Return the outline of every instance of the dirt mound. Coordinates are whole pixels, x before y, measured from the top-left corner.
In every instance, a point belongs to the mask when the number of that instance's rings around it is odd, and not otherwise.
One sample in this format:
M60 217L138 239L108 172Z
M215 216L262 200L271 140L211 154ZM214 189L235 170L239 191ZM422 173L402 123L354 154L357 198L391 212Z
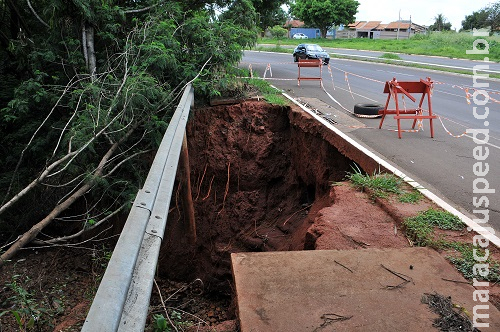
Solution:
M349 184L346 183L333 187L331 191L335 198L333 205L322 209L315 218L314 223L308 230L306 237L305 249L338 249L342 250L364 248L397 248L408 247L408 242L399 227L391 216L374 203L370 197L364 193L355 190Z

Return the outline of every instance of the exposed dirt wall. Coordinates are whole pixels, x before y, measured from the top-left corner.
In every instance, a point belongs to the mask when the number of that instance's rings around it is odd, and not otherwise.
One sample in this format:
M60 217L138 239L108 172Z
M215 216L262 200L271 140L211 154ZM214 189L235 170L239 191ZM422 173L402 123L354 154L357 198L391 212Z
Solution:
M303 250L306 231L311 220L306 219L310 209L316 210L330 203L329 193L332 182L343 180L352 163L318 133L312 119L306 119L300 109L270 105L264 102L248 101L235 105L196 109L188 124L187 132L190 158L192 190L195 207L198 240L196 247L190 247L185 235L186 229L180 203L171 206L172 210L160 264L161 273L171 278L188 278L201 277L215 285L225 284L230 279L229 253L239 251Z

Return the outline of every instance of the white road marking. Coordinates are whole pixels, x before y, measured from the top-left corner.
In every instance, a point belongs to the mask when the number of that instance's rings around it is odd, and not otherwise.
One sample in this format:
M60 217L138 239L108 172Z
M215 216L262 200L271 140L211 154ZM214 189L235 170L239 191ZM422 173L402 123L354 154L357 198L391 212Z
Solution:
M485 144L500 150L500 146L495 145L488 142L489 143L483 143ZM467 134L463 136L473 139L473 137L469 135L468 136ZM490 138L492 138L491 135Z
M402 73L390 71L380 70L381 69L377 70L377 71L381 72L394 74L404 76L415 77L415 75Z

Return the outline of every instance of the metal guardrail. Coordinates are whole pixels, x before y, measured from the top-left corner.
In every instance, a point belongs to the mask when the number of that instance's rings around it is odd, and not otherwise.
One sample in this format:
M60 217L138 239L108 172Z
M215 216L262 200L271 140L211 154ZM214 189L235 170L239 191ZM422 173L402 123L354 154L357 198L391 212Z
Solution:
M143 331L145 327L158 256L166 225L169 207L186 126L190 109L194 101L193 87L189 84L186 88L163 138L143 188L138 193L98 289L81 331L88 332Z

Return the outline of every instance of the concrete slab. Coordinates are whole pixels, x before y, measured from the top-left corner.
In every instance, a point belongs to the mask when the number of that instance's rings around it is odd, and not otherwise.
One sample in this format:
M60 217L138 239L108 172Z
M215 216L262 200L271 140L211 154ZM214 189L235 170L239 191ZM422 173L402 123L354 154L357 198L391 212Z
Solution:
M235 253L231 255L241 332L372 331L435 331L432 320L437 318L421 300L424 293L437 293L444 296L451 296L453 303L462 307L472 315L474 305L481 304L473 301L473 288L470 284L462 283L465 279L436 251L426 248L407 248L403 249L338 250L250 253ZM489 319L484 319L491 327L480 331L500 331L500 312L490 303L488 309L480 313L489 313ZM404 278L412 281L396 288L390 286L400 285L404 280L389 271L405 274ZM442 278L458 281L462 282L446 281Z

